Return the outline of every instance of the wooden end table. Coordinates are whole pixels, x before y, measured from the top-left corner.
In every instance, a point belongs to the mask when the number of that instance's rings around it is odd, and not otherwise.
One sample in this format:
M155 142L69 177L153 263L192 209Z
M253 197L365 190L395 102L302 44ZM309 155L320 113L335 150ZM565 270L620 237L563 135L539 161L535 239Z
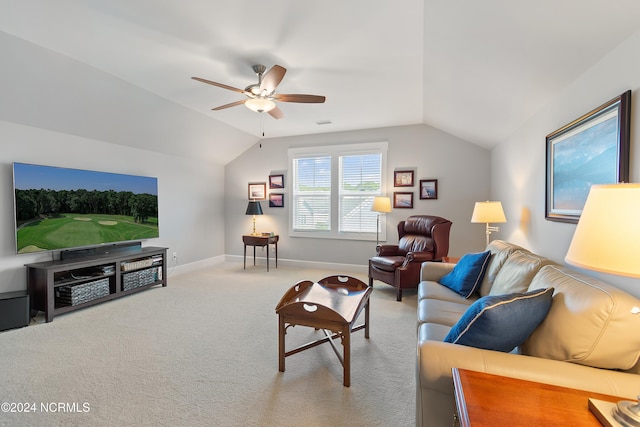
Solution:
M365 329L365 338L369 338L369 298L373 288L355 278L347 276L329 276L315 283L308 281L301 281L289 289L282 298L276 307L279 321L279 371L285 372L285 357L304 351L326 342L330 343L338 358L343 366L343 386L350 387L350 338L351 332ZM296 348L290 351L285 351L285 336L287 328L300 325L323 330L325 337ZM365 313L364 323L358 326L354 325L363 308ZM340 337L343 347L342 356L333 340Z
M623 398L608 395L518 379L456 368L452 370L459 424L464 427L501 426L517 427L542 426L585 426L602 427L594 414L589 410L588 403L589 397L610 402L617 402Z
M242 237L244 245L244 269L246 269L246 250L247 246L253 246L253 264L255 267L256 259L256 246L265 247L266 245L267 273L269 270L269 244L274 244L275 248L275 266L277 269L278 259L278 250L277 252L279 236L277 235L266 236L258 235L243 235Z

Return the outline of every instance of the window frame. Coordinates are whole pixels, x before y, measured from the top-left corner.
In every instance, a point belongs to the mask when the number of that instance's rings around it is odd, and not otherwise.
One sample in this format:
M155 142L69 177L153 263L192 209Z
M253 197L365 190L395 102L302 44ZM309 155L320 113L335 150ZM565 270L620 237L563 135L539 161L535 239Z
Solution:
M381 187L379 195L384 196L387 192L387 161L388 141L356 143L349 143L320 146L296 147L289 148L288 153L289 168L291 176L288 178L288 182L292 183L289 207L289 237L323 238L330 239L351 240L376 241L376 232L339 232L340 204L340 181L342 174L340 168L340 157L342 156L378 153L381 155ZM294 160L302 158L306 158L315 156L330 156L331 160L330 222L330 230L315 230L304 231L294 230L294 185L295 180L294 173ZM381 215L379 238L382 241L386 240L386 215Z

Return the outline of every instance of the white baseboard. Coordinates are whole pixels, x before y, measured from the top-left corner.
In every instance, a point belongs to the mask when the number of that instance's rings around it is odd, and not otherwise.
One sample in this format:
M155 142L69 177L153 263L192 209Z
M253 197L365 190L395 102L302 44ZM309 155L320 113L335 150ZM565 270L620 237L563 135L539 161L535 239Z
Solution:
M278 266L289 268L304 268L336 271L336 274L343 273L353 273L368 274L368 265L344 264L340 263L318 262L302 260L278 259ZM243 256L231 255L221 255L187 264L174 266L170 265L167 266L167 272L168 276L183 274L227 262L243 264ZM256 264L266 266L266 257L256 257ZM275 259L270 258L270 267L275 269ZM247 263L253 263L253 258L248 256Z
M302 260L282 259L278 259L278 266L290 268L308 268L326 270L333 270L337 272L347 272L368 274L368 265L347 264L326 262L319 262ZM243 263L243 256L235 255L225 255L226 262L234 262ZM256 264L266 266L266 257L256 257ZM270 257L270 267L275 267L275 262L274 258ZM247 258L247 263L252 265L253 261L253 256Z

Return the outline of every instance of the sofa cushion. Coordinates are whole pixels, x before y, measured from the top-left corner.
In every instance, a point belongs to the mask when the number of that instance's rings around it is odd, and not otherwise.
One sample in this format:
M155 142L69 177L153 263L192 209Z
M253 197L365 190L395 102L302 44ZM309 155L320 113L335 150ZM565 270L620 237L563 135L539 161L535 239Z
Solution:
M469 307L469 304L438 300L427 299L419 301L417 313L419 323L431 323L444 325L450 327L456 324Z
M532 282L531 287L553 286L555 290L552 306L546 318L524 344L521 349L523 354L545 358L566 361L600 368L617 369L628 369L634 366L640 356L640 313L640 300L613 286L565 267L557 266L547 266L542 268Z
M524 293L516 293L504 295L482 297L472 304L462 317L451 329L444 341L484 349L508 352L524 342L546 316L552 301L553 288L547 288Z
M491 253L490 251L476 253L470 253L463 255L452 271L440 279L439 283L456 292L462 296L468 298L475 293L481 283L485 273Z
M418 301L426 299L430 299L462 303L469 305L478 297L477 293L466 299L464 297L448 288L435 281L422 281L418 286ZM429 263L433 265L437 263Z
M552 261L532 253L518 250L512 253L506 260L498 272L488 295L500 295L504 294L526 292L531 282L536 274L542 266L552 263Z
M500 240L494 240L489 243L486 249L492 253L485 275L479 289L480 296L484 296L488 295L497 274L509 256L510 255L517 250L528 253L526 249L508 242Z

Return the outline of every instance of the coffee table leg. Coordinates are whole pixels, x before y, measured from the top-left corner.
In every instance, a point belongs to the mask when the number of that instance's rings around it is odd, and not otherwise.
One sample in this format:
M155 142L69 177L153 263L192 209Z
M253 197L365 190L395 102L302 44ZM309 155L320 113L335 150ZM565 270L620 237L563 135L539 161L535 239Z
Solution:
M279 371L284 373L285 369L285 323L282 317L279 314L279 330L278 334L279 340L278 346L279 358Z
M365 327L365 338L369 339L369 323L370 315L369 317L370 305L370 300L367 300L367 303L366 303L364 308L365 312L365 321L364 319Z
M344 378L343 385L346 387L350 387L350 342L351 332L350 327L348 327L343 330L343 341L344 353L343 357L344 363L343 362L344 374Z

